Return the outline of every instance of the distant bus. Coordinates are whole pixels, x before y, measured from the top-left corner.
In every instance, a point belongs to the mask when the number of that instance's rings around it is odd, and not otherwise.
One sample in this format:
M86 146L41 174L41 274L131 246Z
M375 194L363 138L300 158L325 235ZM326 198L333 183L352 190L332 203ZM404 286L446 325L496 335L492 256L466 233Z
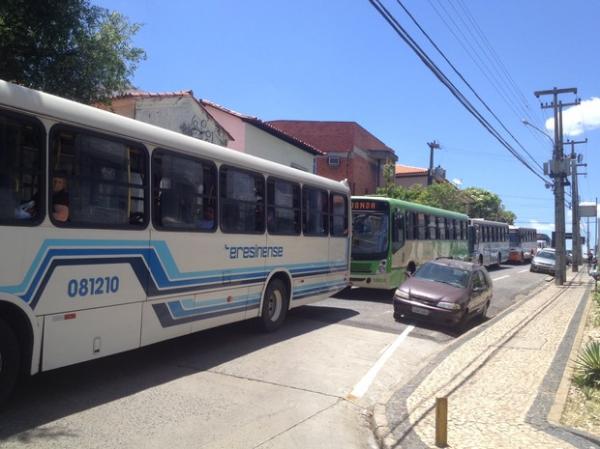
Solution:
M470 219L469 234L469 252L473 261L476 261L485 266L498 265L507 261L509 256L509 224L477 218L475 219Z
M533 228L526 228L513 226L509 226L509 240L510 244L509 255L509 261L514 262L523 263L532 259L536 252L537 248L537 231Z
M468 258L468 219L466 215L445 210L389 198L388 197L352 197L352 221L353 231L351 258L351 284L355 286L382 289L395 289L404 281L406 274L412 274L420 264L439 257Z
M348 185L68 100L0 81L0 352L0 401L9 394L20 372L33 374L128 350L232 322L255 318L269 332L281 326L289 309L323 299L345 288L349 281L350 197Z

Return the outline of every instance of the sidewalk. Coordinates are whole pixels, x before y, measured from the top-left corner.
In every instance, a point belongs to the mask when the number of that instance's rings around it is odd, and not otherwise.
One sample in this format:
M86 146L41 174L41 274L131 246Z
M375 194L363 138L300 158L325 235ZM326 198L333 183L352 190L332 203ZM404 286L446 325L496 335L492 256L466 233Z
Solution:
M473 449L494 448L597 448L597 440L584 438L560 426L548 422L548 416L569 359L574 340L581 321L590 289L589 277L583 271L577 276L568 276L569 282L562 287L552 284L463 336L427 365L409 384L392 394L385 403L376 406L374 417L377 436L386 448L420 448L435 447L435 413L434 406L436 397L448 397L448 447Z

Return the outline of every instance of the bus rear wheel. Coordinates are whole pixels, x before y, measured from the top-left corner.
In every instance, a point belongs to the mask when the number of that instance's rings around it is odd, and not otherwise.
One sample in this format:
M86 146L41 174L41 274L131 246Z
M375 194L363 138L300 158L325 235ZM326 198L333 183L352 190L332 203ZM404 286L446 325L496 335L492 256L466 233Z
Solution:
M279 279L274 279L269 282L264 295L261 313L260 322L262 329L267 332L272 332L278 329L283 323L286 316L289 303L289 295L286 287L283 281Z
M18 378L20 367L20 357L19 343L16 336L11 327L6 324L4 320L0 319L0 405L8 398L14 387Z

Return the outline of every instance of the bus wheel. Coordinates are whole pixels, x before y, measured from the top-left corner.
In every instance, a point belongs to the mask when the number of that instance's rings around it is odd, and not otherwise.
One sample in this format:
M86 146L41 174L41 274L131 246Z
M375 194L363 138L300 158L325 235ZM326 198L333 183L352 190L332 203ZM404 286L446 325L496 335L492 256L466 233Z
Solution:
M499 268L501 265L501 255L502 254L498 253L497 264Z
M522 251L521 254L520 264L524 264L525 262L524 254Z
M268 285L264 296L260 320L261 326L264 331L271 332L277 330L284 322L287 312L289 301L287 289L283 281L279 279L273 279Z
M15 385L19 374L20 364L20 353L18 340L13 331L1 318L0 321L0 405L7 399Z
M483 257L480 253L478 260L478 263L483 266Z

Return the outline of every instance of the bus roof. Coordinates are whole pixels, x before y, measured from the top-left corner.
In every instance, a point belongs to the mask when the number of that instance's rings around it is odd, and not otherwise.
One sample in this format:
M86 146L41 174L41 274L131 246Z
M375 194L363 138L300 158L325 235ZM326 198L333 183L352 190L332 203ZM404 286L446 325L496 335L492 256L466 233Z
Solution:
M344 183L326 178L264 159L204 141L169 130L56 96L0 80L0 105L21 112L33 114L54 121L75 126L82 126L95 131L107 133L129 139L136 139L149 144L241 167L299 182L348 193L349 189Z
M390 204L398 206L411 211L424 213L427 214L432 214L449 218L464 220L468 220L468 216L464 214L433 207L397 199L378 196L352 196L352 200L377 201L389 202Z
M537 234L537 230L534 228L519 227L511 225L510 224L509 229L513 231L521 230L532 231L536 231Z
M500 226L509 226L507 223L488 220L481 218L472 218L469 220L473 223L486 224Z

